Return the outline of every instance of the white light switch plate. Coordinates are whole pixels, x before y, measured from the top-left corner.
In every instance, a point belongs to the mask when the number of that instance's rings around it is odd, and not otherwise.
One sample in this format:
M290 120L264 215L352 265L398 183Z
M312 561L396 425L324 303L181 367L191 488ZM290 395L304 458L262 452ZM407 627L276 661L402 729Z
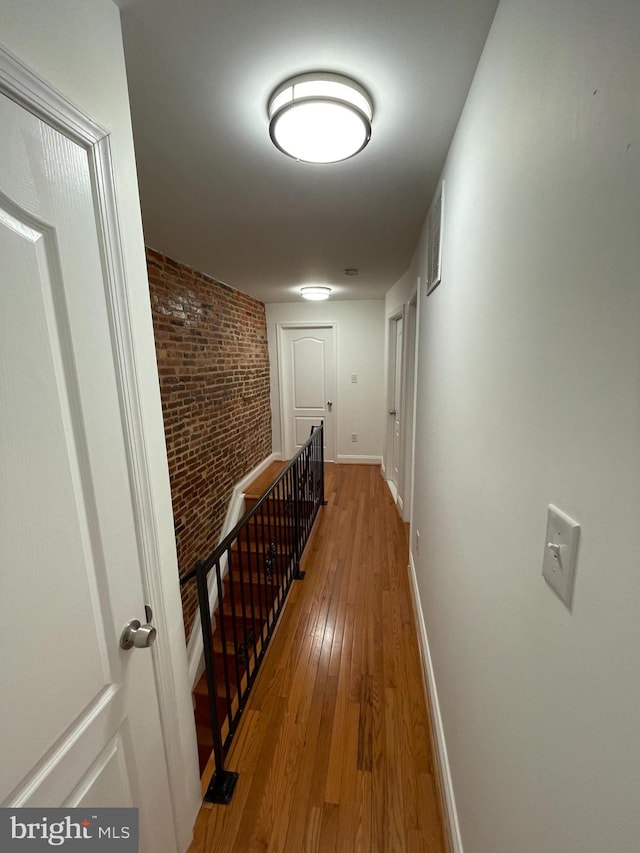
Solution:
M543 564L543 576L547 582L569 609L571 609L580 527L578 523L553 505L549 505L547 523Z

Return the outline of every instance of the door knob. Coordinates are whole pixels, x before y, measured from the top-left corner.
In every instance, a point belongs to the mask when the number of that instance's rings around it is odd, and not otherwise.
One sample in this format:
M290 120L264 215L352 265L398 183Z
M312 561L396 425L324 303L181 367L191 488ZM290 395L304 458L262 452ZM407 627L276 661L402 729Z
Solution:
M129 621L124 627L120 639L120 647L124 650L128 650L134 647L139 648L147 648L152 646L155 641L157 632L155 627L149 624L141 625L140 621L135 619Z
M330 412L333 404L332 401L328 401L327 403L327 407Z

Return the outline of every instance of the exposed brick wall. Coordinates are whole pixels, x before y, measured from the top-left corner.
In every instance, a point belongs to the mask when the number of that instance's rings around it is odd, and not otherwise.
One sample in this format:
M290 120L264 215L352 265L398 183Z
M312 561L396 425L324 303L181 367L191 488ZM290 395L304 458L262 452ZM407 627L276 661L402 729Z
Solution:
M192 569L197 560L206 557L217 545L233 486L271 452L271 423L268 350L264 305L256 299L232 289L153 250L147 248L147 263L169 466L180 576ZM197 606L195 582L183 586L183 610L187 638Z

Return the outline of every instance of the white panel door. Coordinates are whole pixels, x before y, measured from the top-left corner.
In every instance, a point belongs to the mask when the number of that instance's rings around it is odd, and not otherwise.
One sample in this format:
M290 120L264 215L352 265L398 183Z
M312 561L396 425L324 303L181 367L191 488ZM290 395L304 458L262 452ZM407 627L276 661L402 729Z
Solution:
M4 96L0 95L0 680L0 806L139 806L142 851L165 853L176 848L151 652L146 649L120 650L119 639L124 623L135 618L145 622L140 566L104 281L93 185L87 151Z
M291 459L309 437L312 425L317 425L323 420L325 424L325 460L334 461L334 424L335 410L334 391L335 387L334 330L332 326L298 328L286 327L280 328L280 382L282 402L283 453L287 459Z

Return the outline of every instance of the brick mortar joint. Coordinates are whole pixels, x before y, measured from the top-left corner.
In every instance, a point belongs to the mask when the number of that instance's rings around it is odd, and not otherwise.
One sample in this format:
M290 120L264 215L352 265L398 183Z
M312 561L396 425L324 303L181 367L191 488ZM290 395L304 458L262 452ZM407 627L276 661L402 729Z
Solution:
M262 303L152 249L147 249L150 294L172 490L172 497L180 574L190 571L196 559L206 556L218 541L234 484L271 453L271 424L269 370L265 307ZM182 590L185 632L188 636L198 601L190 585ZM233 433L228 433L229 418L233 418Z

